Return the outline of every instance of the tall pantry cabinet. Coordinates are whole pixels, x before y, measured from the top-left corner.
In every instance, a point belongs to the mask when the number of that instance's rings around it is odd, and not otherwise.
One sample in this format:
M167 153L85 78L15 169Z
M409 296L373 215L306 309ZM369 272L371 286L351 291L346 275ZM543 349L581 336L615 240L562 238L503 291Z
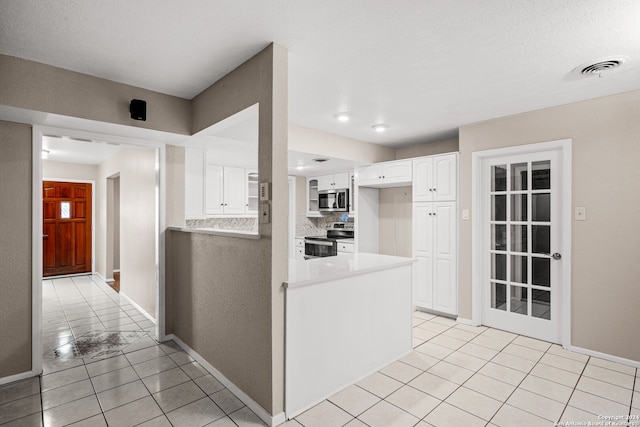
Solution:
M414 270L414 303L416 307L457 316L457 186L458 153L417 158L413 159L413 255L417 260Z

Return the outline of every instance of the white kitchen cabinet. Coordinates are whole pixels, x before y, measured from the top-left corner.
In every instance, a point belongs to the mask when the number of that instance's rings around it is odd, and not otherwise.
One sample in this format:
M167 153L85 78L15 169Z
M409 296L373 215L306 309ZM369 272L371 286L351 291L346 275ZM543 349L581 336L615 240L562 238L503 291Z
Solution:
M240 215L245 213L246 204L245 195L245 172L244 168L226 167L211 164L207 164L205 176L205 211L207 215Z
M348 216L351 218L355 218L356 212L356 207L357 195L355 183L355 172L348 172L349 192L349 211Z
M318 188L318 177L307 177L307 217L320 217L321 215L319 211Z
M300 260L304 260L305 250L304 238L295 238L295 259Z
M207 215L224 214L224 167L216 165L207 164L205 171L205 211Z
M258 171L248 170L246 172L246 200L245 213L250 214L257 214L258 210L258 186Z
M318 181L318 190L320 191L324 190L343 189L349 188L349 173L347 172L325 175L316 177Z
M186 219L200 219L205 217L205 195L204 188L205 184L204 180L205 172L205 150L185 149L185 215Z
M415 269L414 294L414 304L418 307L452 315L457 315L457 202L418 202L413 204L413 253L417 261Z
M338 240L337 243L337 252L340 253L354 253L354 243L352 242L345 242Z
M411 185L412 177L412 160L403 160L401 161L395 161L379 163L358 169L358 185L368 187L377 187L381 188L386 187Z
M458 156L456 152L451 154L441 155L417 158L413 160L413 202L430 201L451 201L456 200L457 194L457 170Z

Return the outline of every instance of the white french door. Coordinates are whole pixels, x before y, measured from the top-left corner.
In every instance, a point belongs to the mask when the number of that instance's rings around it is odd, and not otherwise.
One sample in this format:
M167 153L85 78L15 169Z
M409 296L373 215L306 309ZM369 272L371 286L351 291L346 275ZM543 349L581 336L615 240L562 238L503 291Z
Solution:
M482 257L481 261L482 311L482 323L489 326L540 339L557 343L561 342L562 310L562 242L562 168L559 151L543 151L524 154L484 158L482 162Z

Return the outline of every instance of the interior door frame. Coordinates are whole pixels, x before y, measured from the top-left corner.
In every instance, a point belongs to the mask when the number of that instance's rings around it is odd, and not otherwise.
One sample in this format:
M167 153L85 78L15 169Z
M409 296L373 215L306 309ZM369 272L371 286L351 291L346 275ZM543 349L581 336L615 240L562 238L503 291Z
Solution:
M86 183L91 184L92 193L92 197L91 204L92 202L91 229L92 249L91 258L91 274L95 274L95 253L96 248L95 243L95 220L96 210L95 212L96 204L95 195L96 185L96 181L94 180L63 179L46 177L43 176L40 182L40 186L45 181L63 182L72 183ZM79 275L85 274L87 273L79 273ZM70 277L77 274L71 274ZM42 204L42 197L41 202Z
M95 139L120 143L124 145L151 148L155 150L155 168L156 174L155 199L155 246L156 310L155 314L156 326L156 335L159 341L165 340L165 246L166 212L166 148L164 143L141 139L45 126L33 125L32 130L32 296L32 341L31 345L32 361L31 372L14 379L15 380L41 374L43 361L42 348L42 284L43 276L42 271L43 265L42 226L43 222L42 201L42 162L41 153L43 136L48 134L61 135L86 139Z
M561 343L564 348L571 348L571 260L572 194L571 170L572 160L572 139L563 139L552 141L536 143L472 152L472 210L474 214L472 220L472 323L476 325L482 324L483 254L483 229L485 222L483 211L482 165L484 160L489 158L536 153L544 151L557 151L559 155L559 162L562 172L562 188L561 217L560 222L562 229L562 293L560 331Z

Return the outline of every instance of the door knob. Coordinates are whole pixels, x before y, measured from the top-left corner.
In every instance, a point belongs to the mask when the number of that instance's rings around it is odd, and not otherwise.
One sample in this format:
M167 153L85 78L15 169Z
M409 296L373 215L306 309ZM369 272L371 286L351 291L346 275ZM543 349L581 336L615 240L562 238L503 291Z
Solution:
M544 255L548 255L549 256L553 259L556 260L560 260L562 257L563 256L559 253L554 253L552 254L548 253L544 253Z

